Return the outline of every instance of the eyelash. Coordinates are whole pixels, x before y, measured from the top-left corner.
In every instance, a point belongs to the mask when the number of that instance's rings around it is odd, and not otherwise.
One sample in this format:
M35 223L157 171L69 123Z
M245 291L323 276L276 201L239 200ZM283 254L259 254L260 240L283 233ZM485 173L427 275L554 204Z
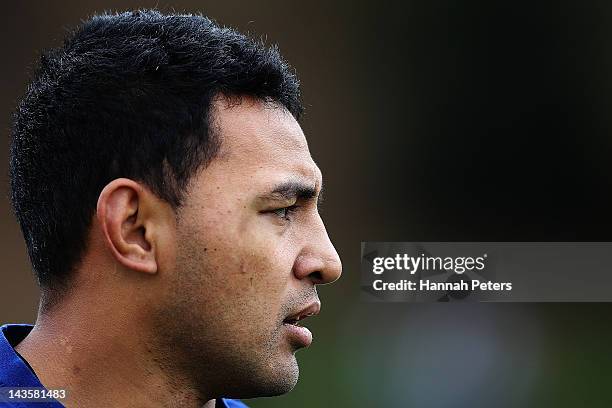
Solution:
M281 218L288 221L291 219L290 216L292 214L297 210L298 206L298 205L294 204L294 205L289 206L270 211L272 213L280 218Z

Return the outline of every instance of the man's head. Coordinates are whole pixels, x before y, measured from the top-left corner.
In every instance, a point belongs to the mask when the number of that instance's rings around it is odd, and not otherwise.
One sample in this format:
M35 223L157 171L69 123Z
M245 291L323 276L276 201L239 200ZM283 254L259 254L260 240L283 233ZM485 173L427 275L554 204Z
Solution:
M143 322L140 336L160 366L192 381L206 393L242 396L273 395L291 390L298 377L293 352L309 343L309 333L291 324L301 316L319 311L315 285L333 281L340 275L340 262L316 209L322 181L297 120L301 112L298 82L278 52L200 16L180 15L166 16L151 11L94 17L68 38L62 47L43 56L41 66L16 115L11 154L11 196L43 294L43 313L68 299L87 294L102 299L103 295L122 307L122 318Z

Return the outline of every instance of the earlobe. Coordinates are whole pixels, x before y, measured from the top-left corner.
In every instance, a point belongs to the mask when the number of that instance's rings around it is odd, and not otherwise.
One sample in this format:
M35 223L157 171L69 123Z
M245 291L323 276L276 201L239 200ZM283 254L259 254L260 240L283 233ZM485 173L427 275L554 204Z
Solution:
M156 247L151 237L152 224L148 218L147 201L151 199L151 193L144 188L138 183L130 179L120 178L112 181L101 191L98 201L96 217L108 248L115 260L125 267L134 271L155 274L158 268L155 251Z

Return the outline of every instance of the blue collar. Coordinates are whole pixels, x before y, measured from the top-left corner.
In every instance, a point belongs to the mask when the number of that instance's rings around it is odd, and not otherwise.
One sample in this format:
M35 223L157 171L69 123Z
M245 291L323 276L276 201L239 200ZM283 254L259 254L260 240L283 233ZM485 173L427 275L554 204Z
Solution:
M20 343L28 334L32 330L32 325L18 324L4 325L0 327L0 386L5 387L29 387L44 388L34 373L20 356L16 352L13 347ZM29 403L20 402L12 403L7 406L20 407L61 408L64 406L56 401L51 402Z

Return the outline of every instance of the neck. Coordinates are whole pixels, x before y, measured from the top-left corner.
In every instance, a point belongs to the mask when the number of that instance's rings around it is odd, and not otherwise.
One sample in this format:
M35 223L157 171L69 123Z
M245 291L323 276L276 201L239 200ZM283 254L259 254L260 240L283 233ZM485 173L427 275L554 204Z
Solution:
M158 352L147 339L148 333L140 328L137 310L130 310L129 306L106 300L102 308L92 307L92 301L82 305L74 304L69 307L63 302L47 314L40 313L33 331L15 348L32 366L43 385L49 389L66 389L67 398L62 402L68 407L120 406L125 407L214 407L215 400L202 395L187 377L160 367ZM80 295L79 299L91 299Z

